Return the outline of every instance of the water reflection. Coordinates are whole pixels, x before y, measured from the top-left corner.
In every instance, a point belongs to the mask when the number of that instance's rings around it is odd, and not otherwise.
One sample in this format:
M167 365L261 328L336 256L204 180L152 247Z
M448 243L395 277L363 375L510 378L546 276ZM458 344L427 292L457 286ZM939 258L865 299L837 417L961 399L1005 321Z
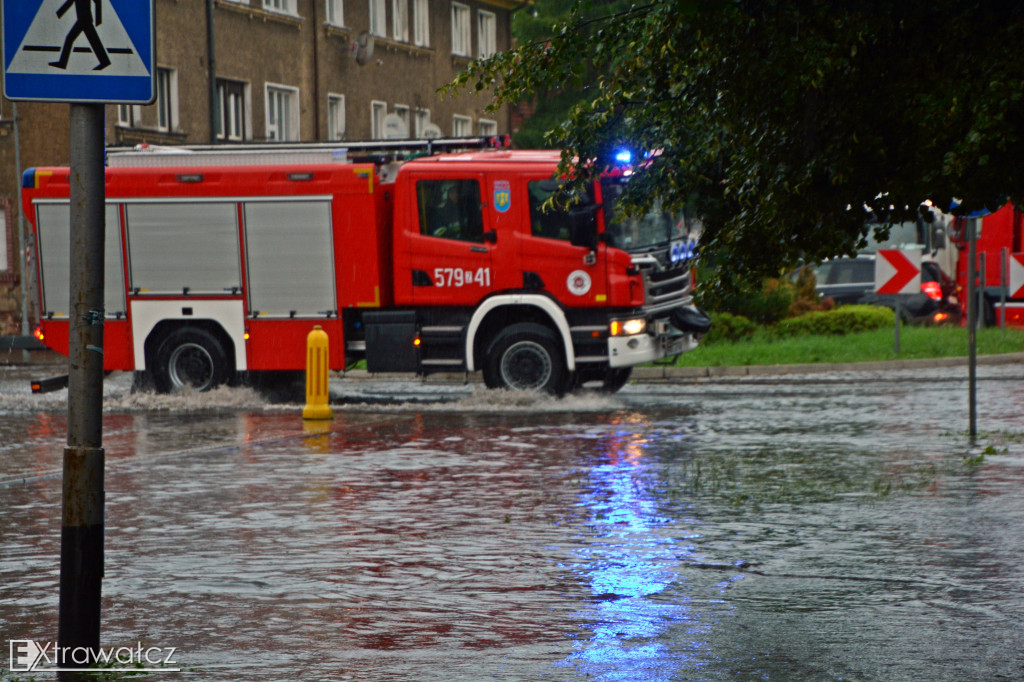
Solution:
M692 654L704 648L710 626L704 620L699 605L686 595L685 576L681 568L694 559L695 522L686 516L666 517L652 485L661 466L647 450L657 433L646 416L635 414L611 421L609 433L597 440L593 461L588 463L585 484L577 500L583 517L571 568L591 590L591 605L575 617L593 634L577 643L574 651L562 665L589 679L658 680L674 679L680 670L697 667Z

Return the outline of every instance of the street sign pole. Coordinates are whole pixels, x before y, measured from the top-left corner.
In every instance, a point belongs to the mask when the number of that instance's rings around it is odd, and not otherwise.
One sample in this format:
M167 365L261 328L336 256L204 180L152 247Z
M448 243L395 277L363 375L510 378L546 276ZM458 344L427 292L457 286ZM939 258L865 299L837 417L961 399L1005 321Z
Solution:
M901 295L897 295L894 310L894 352L897 357L900 353L900 339L901 317Z
M64 454L58 642L61 652L77 649L99 650L101 588L104 566L104 451L102 447L102 414L103 368L105 195L104 154L104 106L99 104L72 104L71 109L71 140L70 192L71 210L70 276L71 326L69 347L68 438ZM59 672L58 680L78 680L77 672ZM85 667L72 660L58 661L60 668Z
M976 339L978 311L978 303L976 293L976 244L977 218L967 217L968 240L967 307L968 319L967 323L968 335L969 369L969 433L972 439L977 436L976 405Z
M153 0L35 0L0 0L4 94L12 101L66 102L70 104L70 311L67 445L64 451L57 663L59 680L80 680L90 658L74 652L100 652L101 590L104 567L104 451L102 447L105 215L104 104L150 104L155 98L155 57Z

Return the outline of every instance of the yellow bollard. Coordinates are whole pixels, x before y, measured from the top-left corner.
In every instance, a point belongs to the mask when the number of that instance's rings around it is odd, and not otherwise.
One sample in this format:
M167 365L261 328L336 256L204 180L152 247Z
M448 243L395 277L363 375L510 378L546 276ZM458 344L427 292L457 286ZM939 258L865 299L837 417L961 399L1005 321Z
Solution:
M304 420L324 420L333 418L333 413L328 404L328 375L329 371L328 354L328 335L318 324L307 336L306 397L306 403L302 415Z

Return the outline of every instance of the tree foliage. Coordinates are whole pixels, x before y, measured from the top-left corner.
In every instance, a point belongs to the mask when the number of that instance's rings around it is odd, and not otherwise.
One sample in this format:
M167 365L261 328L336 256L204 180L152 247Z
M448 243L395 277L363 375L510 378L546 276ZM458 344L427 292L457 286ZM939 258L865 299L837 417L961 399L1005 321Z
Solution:
M577 56L577 60L584 69L583 76L575 82L563 82L533 94L526 103L533 108L532 114L513 135L514 144L522 148L541 148L555 146L555 142L547 139L547 133L567 118L572 106L585 97L584 88L595 82L600 75L606 75L606 64L596 64L584 54ZM512 33L518 44L527 44L548 40L554 28L563 25L572 20L576 0L537 0L531 7L513 14ZM628 9L632 5L631 0L605 0L581 9L578 18L584 20L596 19Z
M1011 3L976 0L847 0L661 0L595 15L602 4L579 0L548 36L474 63L448 88L494 89L496 106L579 83L583 96L548 134L548 141L563 148L563 167L579 180L594 177L619 146L657 152L636 172L627 197L633 208L645 208L656 194L674 208L689 206L705 221L701 248L713 251L731 275L750 279L773 274L802 258L812 260L850 252L864 233L864 205L893 204L892 220L907 220L924 198L944 207L958 197L962 213L1019 199L1024 183L1022 136L1024 117L1024 60L1016 53L1024 34L1024 14ZM589 63L602 66L591 81Z

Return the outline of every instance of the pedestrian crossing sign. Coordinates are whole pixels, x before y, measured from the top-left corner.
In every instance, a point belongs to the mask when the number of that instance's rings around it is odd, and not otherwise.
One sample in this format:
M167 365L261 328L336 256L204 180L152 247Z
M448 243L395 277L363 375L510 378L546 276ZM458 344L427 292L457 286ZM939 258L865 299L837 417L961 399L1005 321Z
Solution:
M4 95L11 100L95 103L149 104L155 99L154 58L153 0L2 0Z

